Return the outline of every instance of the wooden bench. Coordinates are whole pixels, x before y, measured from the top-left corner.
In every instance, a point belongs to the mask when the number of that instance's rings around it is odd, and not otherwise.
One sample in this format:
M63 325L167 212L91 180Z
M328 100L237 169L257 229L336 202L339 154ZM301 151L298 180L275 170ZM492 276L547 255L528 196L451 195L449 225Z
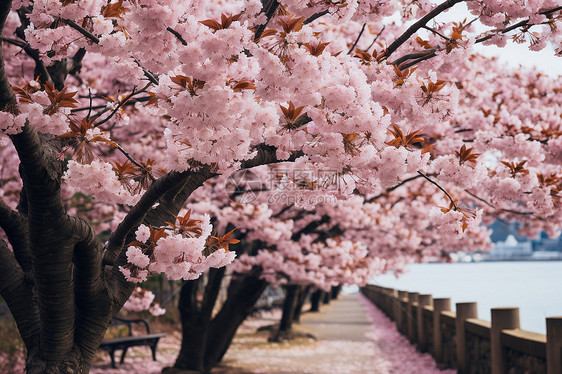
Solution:
M121 356L120 363L121 365L124 361L126 353L129 347L138 346L147 346L151 348L153 360L156 361L156 350L157 344L160 338L165 336L165 333L150 334L150 329L147 321L141 319L129 320L115 317L111 322L110 326L126 325L128 328L128 336L103 340L100 345L100 349L108 351L111 359L111 367L116 369L115 358L115 350L122 350L122 354ZM135 323L139 323L144 325L146 329L146 335L133 336L132 331L132 325Z

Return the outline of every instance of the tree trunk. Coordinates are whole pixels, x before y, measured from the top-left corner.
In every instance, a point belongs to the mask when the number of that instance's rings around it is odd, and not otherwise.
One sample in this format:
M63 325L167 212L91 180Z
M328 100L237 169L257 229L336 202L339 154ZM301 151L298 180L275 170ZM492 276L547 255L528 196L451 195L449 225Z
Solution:
M196 371L202 373L207 373L221 361L232 341L239 326L251 312L255 303L265 289L267 282L252 276L248 276L232 280L229 287L227 299L218 312L211 320L212 310L217 298L223 276L210 275L201 308L197 308L196 299L197 284L193 281L187 282L183 285L179 303L183 330L181 348L173 368Z
M320 310L320 302L322 298L322 295L323 291L319 289L312 293L310 298L311 304L310 312L319 312Z
M294 315L293 317L295 322L300 322L300 318L304 304L309 293L311 286L307 286L303 288L301 287L299 292L298 294L296 306L294 311Z
M182 327L182 344L177 358L174 367L181 369L192 370L202 372L204 368L203 365L204 352L202 348L205 346L208 321L203 320L202 316L197 307L196 295L200 280L186 281L182 286L178 306Z
M253 310L255 304L266 288L268 283L264 280L254 276L246 276L242 278L233 280L230 285L227 299L219 312L213 320L211 324L210 335L206 351L205 365L208 370L220 362L226 353L235 335L236 331L241 324Z
M331 289L331 299L337 299L341 291L342 286L340 285L336 286L333 286Z
M331 299L331 295L330 292L323 292L323 304L329 304Z
M283 333L287 332L291 330L294 318L294 314L295 308L297 304L298 293L300 286L294 285L285 285L286 294L285 299L283 305L283 310L279 328L279 332Z

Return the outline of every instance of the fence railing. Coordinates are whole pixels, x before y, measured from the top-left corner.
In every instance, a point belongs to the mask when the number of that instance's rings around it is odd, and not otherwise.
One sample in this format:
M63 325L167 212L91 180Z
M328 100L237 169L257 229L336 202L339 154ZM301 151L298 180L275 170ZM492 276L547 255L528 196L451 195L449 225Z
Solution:
M411 341L422 352L428 352L433 356L440 367L456 369L462 374L499 374L514 373L537 374L562 374L562 317L550 317L546 319L547 335L520 330L519 317L519 308L495 308L491 310L492 322L478 319L476 302L456 303L456 312L451 312L451 298L434 298L430 295L396 290L372 285L360 289L364 295L396 323L397 329Z

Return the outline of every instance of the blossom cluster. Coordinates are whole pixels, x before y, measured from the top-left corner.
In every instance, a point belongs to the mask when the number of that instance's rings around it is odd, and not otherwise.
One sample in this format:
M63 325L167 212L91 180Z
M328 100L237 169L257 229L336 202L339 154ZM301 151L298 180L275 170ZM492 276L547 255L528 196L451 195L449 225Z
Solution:
M209 241L212 228L208 214L203 216L202 220L190 219L190 211L185 216L176 218L176 223L157 229L140 224L135 234L136 240L130 243L126 252L128 264L119 268L126 279L132 282L142 282L146 280L149 273L164 273L171 279L195 279L211 267L216 268L222 267L232 262L236 256L235 252L229 251L227 247L214 247Z

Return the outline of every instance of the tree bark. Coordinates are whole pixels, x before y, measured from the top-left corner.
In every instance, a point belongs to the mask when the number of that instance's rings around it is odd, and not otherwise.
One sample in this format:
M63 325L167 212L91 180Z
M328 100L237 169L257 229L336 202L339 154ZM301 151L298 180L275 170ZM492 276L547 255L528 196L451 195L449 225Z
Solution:
M195 295L197 286L194 281L187 282L183 285L180 300L180 308L183 332L181 348L173 368L196 371L202 373L207 373L222 360L235 335L236 331L240 325L252 311L254 305L265 289L267 282L254 276L247 276L232 280L229 286L227 299L215 316L211 319L212 306L216 301L222 277L211 276L207 285L203 302L201 308L197 308ZM203 308L207 299L207 309Z
M310 312L319 312L320 310L320 302L322 298L323 291L319 289L317 289L312 293L310 298L311 304Z
M300 318L304 304L309 293L311 286L307 286L305 287L300 287L294 312L294 322L300 322Z
M324 292L323 295L323 304L329 304L331 300L331 296L330 292Z
M279 332L283 333L287 332L291 330L294 319L294 313L297 303L298 294L299 290L299 286L295 285L286 285L285 288L286 294L285 299L283 305L283 310L279 328Z
M333 300L338 298L341 291L342 286L340 285L336 286L332 286L331 291L331 299Z
M255 304L266 288L268 283L264 280L252 275L237 279L233 279L229 288L228 297L220 311L213 320L211 324L210 338L206 353L206 367L209 369L221 361L230 345L239 326L253 310Z

